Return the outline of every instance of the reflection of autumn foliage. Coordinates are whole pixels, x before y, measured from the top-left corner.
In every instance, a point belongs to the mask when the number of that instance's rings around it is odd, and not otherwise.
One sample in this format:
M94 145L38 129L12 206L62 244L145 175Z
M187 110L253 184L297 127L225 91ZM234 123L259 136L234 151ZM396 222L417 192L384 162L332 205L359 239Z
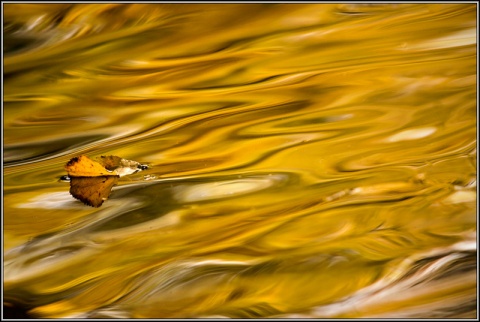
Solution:
M94 207L100 207L103 203L109 197L112 187L117 183L120 176L142 170L147 167L142 165L137 162L123 159L117 156L101 156L100 163L92 160L86 156L82 156L73 158L64 166L70 178L70 194L75 198L81 201L85 204ZM134 170L125 172L123 167Z

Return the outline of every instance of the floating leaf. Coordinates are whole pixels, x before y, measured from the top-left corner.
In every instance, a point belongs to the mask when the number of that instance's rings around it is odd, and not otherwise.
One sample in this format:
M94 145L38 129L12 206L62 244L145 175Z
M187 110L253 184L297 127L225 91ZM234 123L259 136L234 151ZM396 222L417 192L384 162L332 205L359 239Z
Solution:
M99 160L99 163L105 167L108 170L112 171L121 166L121 160L123 159L117 156L101 156Z
M149 168L135 161L123 159L117 156L101 156L98 162L92 160L84 155L78 157L73 158L66 164L65 168L68 173L68 177L60 179L63 181L70 178L70 194L75 198L90 206L99 207L107 200L111 192L112 187L118 182L118 177L130 174Z
M71 177L70 186L70 194L75 198L81 201L85 204L94 207L100 207L106 199L107 200L111 192L112 187L118 182L118 175L109 175L107 176L85 177Z
M143 165L138 162L121 158L117 156L100 156L99 163L104 166L108 170L113 171L121 177L127 175L132 174L145 169L148 168L146 165Z
M86 156L82 155L82 156L73 158L66 164L65 169L70 177L93 177L100 176L117 175L117 172L110 172L104 167L99 163L92 160Z

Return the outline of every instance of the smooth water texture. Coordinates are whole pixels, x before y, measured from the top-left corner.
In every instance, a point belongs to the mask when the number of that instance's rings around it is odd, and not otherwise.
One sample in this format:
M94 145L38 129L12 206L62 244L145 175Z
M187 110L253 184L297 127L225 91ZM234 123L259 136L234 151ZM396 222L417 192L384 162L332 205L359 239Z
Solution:
M3 169L4 299L26 307L32 315L45 318L197 318L216 317L239 318L475 318L477 313L476 172L476 4L336 4L4 4L4 141ZM149 165L147 170L121 178L101 208L88 207L69 195L69 184L58 179L65 175L64 165L72 158L83 154L92 158L110 154Z

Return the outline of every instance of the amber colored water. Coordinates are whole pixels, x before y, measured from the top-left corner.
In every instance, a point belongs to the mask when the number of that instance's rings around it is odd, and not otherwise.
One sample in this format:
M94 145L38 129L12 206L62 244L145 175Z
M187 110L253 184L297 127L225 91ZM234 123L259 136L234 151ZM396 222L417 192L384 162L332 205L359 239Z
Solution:
M4 4L3 191L3 282L5 300L24 307L33 315L44 318L210 318L473 318L477 317L476 175L477 4L176 4ZM121 178L107 201L99 208L85 206L69 194L69 183L61 181L66 161L83 154L93 158L103 155L115 155L149 165L147 170Z

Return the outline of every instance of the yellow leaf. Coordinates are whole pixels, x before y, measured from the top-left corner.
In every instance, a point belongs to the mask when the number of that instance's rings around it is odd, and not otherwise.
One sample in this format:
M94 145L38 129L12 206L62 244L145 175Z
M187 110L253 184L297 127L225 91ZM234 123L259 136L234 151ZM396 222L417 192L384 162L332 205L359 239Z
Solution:
M149 167L138 162L124 159L117 156L102 156L97 163L86 156L83 155L72 159L64 166L70 178L70 194L75 198L81 201L85 204L94 207L100 207L109 196L112 188L118 181L119 177L125 175L135 173Z
M110 172L106 170L101 164L92 160L86 156L82 155L83 156L73 158L66 164L65 169L70 177L91 177L104 176L117 175L116 171Z

